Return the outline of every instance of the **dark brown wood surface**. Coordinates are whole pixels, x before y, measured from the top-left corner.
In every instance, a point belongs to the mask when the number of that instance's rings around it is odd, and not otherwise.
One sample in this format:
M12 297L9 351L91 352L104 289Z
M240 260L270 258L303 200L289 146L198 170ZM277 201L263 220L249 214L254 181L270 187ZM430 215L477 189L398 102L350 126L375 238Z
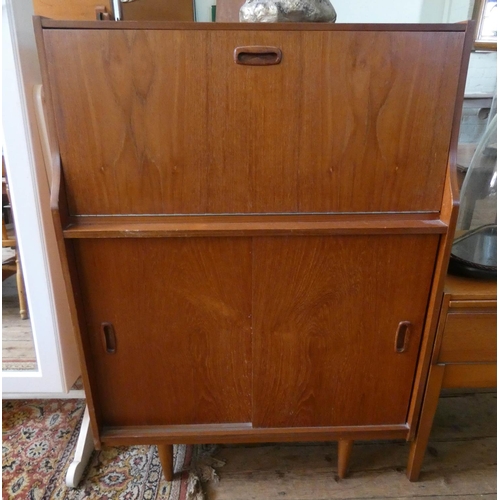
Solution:
M137 1L127 2L121 4L122 12L122 20L156 20L179 21L189 22L194 20L194 4L193 0L141 0Z
M394 424L406 422L409 403L439 237L427 236L369 236L306 238L259 238L254 241L253 333L254 343L253 424L257 427L273 427ZM407 352L400 354L393 349L399 321L411 321L411 338Z
M382 438L387 439L406 439L408 434L408 428L407 424L367 426L306 427L256 428L250 423L243 423L239 424L217 424L195 425L161 426L139 426L105 427L100 431L103 443L111 446L166 443L177 444L181 442L186 444L229 443L254 443L285 442L324 441L341 439L345 438L362 440Z
M445 234L448 226L435 215L425 214L378 214L348 215L337 215L282 215L224 216L116 216L72 217L68 222L63 234L67 238L132 238L207 236L224 236L289 235L306 234L310 235L353 234L427 234Z
M272 440L410 438L415 431L432 348L447 259L457 209L453 174L460 98L465 80L467 27L460 25L261 25L140 22L61 23L43 20L42 61L45 87L50 90L62 160L63 235L76 278L72 278L89 378L86 388L95 402L100 439L109 444L196 442L253 442ZM282 63L267 67L247 67L233 63L234 48L254 45L275 47L283 53ZM408 352L396 353L393 345L400 321L411 321L412 329ZM112 324L116 339L108 328L108 346L103 340L102 323Z
M247 422L251 420L251 240L243 238L233 239L191 239L185 240L80 240L74 242L78 262L80 286L88 328L81 333L88 338L92 349L86 362L93 367L96 383L92 388L102 412L103 425L145 425L194 424L224 422ZM116 336L116 354L108 354L104 346L101 328L103 322L112 323Z
M48 68L61 148L61 156L72 214L180 214L440 211L464 33L460 32L396 32L304 31L174 30L170 31L72 30L44 30ZM236 65L233 60L234 48L245 45L279 46L284 60L276 66L256 67Z

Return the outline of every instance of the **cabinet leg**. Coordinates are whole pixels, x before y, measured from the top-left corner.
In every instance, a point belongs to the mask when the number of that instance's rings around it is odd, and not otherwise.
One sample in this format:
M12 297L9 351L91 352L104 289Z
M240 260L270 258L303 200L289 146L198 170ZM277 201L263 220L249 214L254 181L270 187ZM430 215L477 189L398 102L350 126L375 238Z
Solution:
M342 439L338 441L338 475L340 479L345 478L347 473L350 457L354 441L346 439Z
M422 405L422 409L415 438L411 443L409 456L406 473L407 476L410 481L417 481L419 477L435 413L437 408L443 380L445 368L445 365L433 365L430 370L426 388Z
M163 444L161 445L157 445L159 457L161 463L164 476L167 481L172 481L173 477L173 445L167 445Z

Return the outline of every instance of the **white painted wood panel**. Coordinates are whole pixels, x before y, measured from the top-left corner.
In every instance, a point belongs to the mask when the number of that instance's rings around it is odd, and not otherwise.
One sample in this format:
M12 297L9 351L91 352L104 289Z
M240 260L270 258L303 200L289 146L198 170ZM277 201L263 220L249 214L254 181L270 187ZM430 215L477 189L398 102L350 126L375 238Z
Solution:
M38 372L2 372L2 395L6 398L25 393L31 395L39 393L59 395L68 391L80 373L59 258L49 207L49 185L37 128L33 94L34 88L41 80L32 22L33 9L31 0L2 0L2 141L21 258L38 362Z

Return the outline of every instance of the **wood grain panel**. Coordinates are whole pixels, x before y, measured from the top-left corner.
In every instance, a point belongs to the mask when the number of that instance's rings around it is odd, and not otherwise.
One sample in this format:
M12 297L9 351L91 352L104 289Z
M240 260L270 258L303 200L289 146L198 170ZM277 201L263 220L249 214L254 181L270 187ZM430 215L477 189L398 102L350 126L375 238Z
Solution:
M61 146L61 156L72 213L178 213L187 212L202 213L206 211L206 156L208 149L206 110L207 101L206 76L208 69L205 51L192 48L207 46L207 35L202 31L181 32L113 31L61 31L45 33L48 60L48 68Z
M491 307L496 307L497 291L497 280L479 280L472 278L451 275L447 275L445 283L445 293L449 295L452 301L457 301L457 305L454 307L459 307L458 301L466 301L473 300L477 301L487 300L496 301ZM485 307L483 304L478 307Z
M253 270L254 274L254 349L253 422L255 427L274 427L397 424L405 424L439 237L432 235L419 236L365 236L310 238L259 238L254 240ZM396 331L400 321L411 321L411 336L407 353L396 353L394 347Z
M124 20L156 20L179 21L189 22L194 20L194 0L139 0L135 1L122 3L122 12Z
M443 388L493 388L497 386L497 363L491 364L449 364L445 365L445 373L443 381Z
M329 441L347 437L353 439L405 439L408 434L408 427L403 425L353 426L345 427L277 428L253 428L250 422L241 424L218 424L196 425L104 427L101 432L102 442L108 445L113 446L140 444L155 444L159 442L177 444L181 442L187 444L226 443L259 443L282 442Z
M423 218L421 214L366 214L364 215L307 215L199 216L88 216L73 217L64 231L65 238L82 238L139 237L143 238L160 237L210 236L291 235L302 234L307 235L330 234L357 234L361 231L365 234L401 234L406 233L421 234L426 233L443 234L447 232L447 225L436 218Z
M33 0L34 13L38 16L61 20L96 20L96 15L95 10L96 6L105 6L109 8L109 0Z
M341 39L335 32L319 38L316 33L304 40L301 64L305 75L314 75L314 83L301 88L301 101L300 156L299 211L377 211L440 210L443 192L451 131L463 40L463 35L443 36L437 33L366 33L361 37L356 33L346 33Z
M460 32L395 32L328 30L218 30L214 28L203 30L45 30L48 67L72 214L180 214L440 211L464 34ZM233 60L234 48L249 45L278 46L284 54L280 65L261 67L237 65Z
M479 312L448 313L441 346L438 359L438 363L483 362L496 362L497 356L497 317L496 313L483 313Z
M85 335L89 338L94 374L99 383L94 384L93 392L100 405L104 425L161 425L248 422L251 416L251 241L247 239L192 239L186 240L82 240L74 243L78 262L81 291L87 322ZM108 354L105 349L101 327L102 322L112 323L116 337L116 354Z
M193 3L191 0L171 0L167 1L159 0L140 0L122 4L123 19L130 20L145 20L193 21L194 16ZM35 15L47 17L52 19L67 20L95 20L96 16L95 7L102 6L106 8L107 12L111 12L110 8L111 4L110 0L33 0L34 11Z

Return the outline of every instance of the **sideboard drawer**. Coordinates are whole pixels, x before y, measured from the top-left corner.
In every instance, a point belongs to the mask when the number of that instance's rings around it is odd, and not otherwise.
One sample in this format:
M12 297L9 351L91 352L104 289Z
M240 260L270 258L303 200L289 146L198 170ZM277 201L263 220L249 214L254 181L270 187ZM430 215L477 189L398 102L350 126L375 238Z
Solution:
M465 362L495 362L497 358L496 353L496 314L493 309L480 309L474 310L468 308L462 311L453 310L448 313L441 347L438 362L456 363ZM496 306L496 300L493 305Z

